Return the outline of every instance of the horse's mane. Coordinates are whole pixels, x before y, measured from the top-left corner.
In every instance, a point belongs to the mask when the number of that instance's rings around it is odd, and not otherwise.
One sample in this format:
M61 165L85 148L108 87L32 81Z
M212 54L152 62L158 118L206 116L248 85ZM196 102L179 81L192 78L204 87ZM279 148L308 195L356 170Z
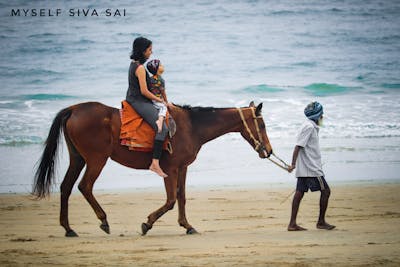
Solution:
M179 105L174 103L174 106L180 108L189 112L191 118L194 119L199 119L204 120L204 117L210 117L208 116L204 116L213 113L214 113L218 111L230 109L235 109L232 107L218 107L220 108L210 107L195 106L187 105ZM261 112L261 108L257 111L256 109L257 117ZM242 107L245 108L249 108L247 107Z
M176 106L185 110L196 113L199 112L213 112L217 110L226 109L224 108L207 107L197 106L185 105L173 104Z
M229 109L227 108L205 107L200 106L182 105L174 104L175 106L187 111L188 111L192 120L196 120L207 121L207 117L210 117L205 115L207 115L211 113L214 113L220 110Z

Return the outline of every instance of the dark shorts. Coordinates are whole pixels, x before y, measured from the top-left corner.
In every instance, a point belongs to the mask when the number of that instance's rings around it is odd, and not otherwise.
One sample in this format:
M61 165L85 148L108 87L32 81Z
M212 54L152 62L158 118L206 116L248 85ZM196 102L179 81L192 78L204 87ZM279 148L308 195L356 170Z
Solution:
M312 192L317 191L322 191L330 188L323 176L320 177L298 177L297 185L296 187L296 191L304 192L308 192L308 190L311 190Z

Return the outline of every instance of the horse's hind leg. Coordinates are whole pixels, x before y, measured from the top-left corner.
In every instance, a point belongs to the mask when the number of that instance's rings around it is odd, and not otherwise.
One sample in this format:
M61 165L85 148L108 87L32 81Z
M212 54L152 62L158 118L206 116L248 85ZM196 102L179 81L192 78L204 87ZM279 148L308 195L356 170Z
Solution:
M108 234L110 233L109 226L107 221L106 214L97 201L93 195L92 190L93 192L93 186L95 182L103 168L108 158L96 159L92 158L87 164L86 170L84 175L78 187L81 192L93 209L101 223L100 228Z
M66 231L66 237L73 237L78 236L70 227L68 217L68 202L73 186L78 178L80 173L85 165L85 161L77 152L70 150L70 164L60 188L61 209L60 210L60 222L61 226L63 226Z

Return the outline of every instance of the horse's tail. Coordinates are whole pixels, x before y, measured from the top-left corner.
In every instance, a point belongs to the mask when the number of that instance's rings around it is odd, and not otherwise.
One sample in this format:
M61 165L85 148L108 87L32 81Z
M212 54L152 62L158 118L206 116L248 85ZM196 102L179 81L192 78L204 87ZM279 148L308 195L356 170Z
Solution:
M57 150L59 145L60 136L65 127L66 122L71 115L72 111L71 106L60 111L59 112L54 119L52 124L46 141L44 150L40 160L40 163L35 173L32 193L37 199L41 199L49 195L51 186L54 182L54 176Z

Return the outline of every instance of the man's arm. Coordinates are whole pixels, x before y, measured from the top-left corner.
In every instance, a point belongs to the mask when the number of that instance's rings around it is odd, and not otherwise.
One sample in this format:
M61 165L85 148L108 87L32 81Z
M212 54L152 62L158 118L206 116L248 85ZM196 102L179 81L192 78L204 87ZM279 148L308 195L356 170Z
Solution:
M288 171L290 173L295 169L296 165L296 163L299 151L301 148L301 146L297 146L299 145L295 146L293 153L292 160L292 164L289 166Z

